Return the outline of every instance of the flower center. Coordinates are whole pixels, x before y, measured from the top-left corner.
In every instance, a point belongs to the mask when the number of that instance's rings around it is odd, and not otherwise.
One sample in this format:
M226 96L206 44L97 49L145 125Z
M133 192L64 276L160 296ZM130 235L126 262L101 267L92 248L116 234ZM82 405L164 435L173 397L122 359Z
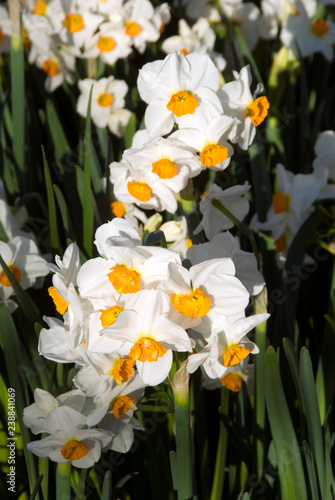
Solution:
M157 361L157 357L162 357L167 351L161 344L150 338L145 337L141 337L133 346L129 352L129 356L134 360L138 360L142 362L146 362L146 361L150 362Z
M112 368L109 372L111 376L113 376L118 385L122 385L124 383L129 380L134 371L133 364L134 364L134 360L129 358L121 358L115 362Z
M320 38L326 34L329 30L329 27L327 23L324 19L320 18L313 23L313 24L311 28L312 33L318 37L320 37Z
M250 118L253 125L257 126L261 124L266 117L268 113L269 105L268 99L264 96L262 96L253 101L248 105L247 109L247 113Z
M104 107L109 107L112 105L114 98L113 100L113 95L110 93L103 93L101 94L100 94L97 101L99 106Z
M128 22L125 26L125 33L129 36L134 37L141 33L142 30L139 24L135 22L131 21L132 22Z
M238 375L234 373L228 373L221 378L221 382L225 387L231 391L236 392L237 392L241 389L242 383L242 378Z
M60 450L63 457L67 460L77 460L82 458L88 453L89 449L82 441L79 441L75 439L70 441Z
M54 303L56 307L57 312L59 312L62 316L68 309L68 304L59 293L54 286L52 286L48 288L48 292Z
M240 361L248 356L250 352L249 349L246 348L238 344L231 344L230 346L226 347L224 352L223 355L223 363L225 367L229 367L237 364L241 362Z
M53 60L47 60L43 62L42 67L43 71L50 77L52 77L56 76L59 72L59 65L57 61Z
M134 403L135 399L135 397L125 396L120 396L112 400L112 401L109 406L113 413L116 418L120 418L121 417L125 414L132 408L132 404Z
M114 306L104 310L99 308L99 312L101 312L101 314L99 318L103 327L104 328L110 326L115 323L116 320L119 315L123 310L124 309L118 306Z
M189 294L179 294L181 295L173 294L171 297L171 301L174 307L178 312L187 316L191 318L197 317L202 317L208 313L210 309L210 298L205 295L198 287Z
M185 56L189 53L188 52L186 48L183 48L178 51Z
M141 289L139 279L139 275L135 270L129 269L123 265L118 265L110 269L111 272L107 275L110 281L115 289L119 294L124 293L133 293L137 292Z
M9 270L11 271L17 281L20 282L22 279L22 275L20 270L15 266L11 264L9 265L8 266ZM0 274L0 284L6 287L10 287L12 285L11 284L8 278L3 270L2 270Z
M147 184L139 182L128 182L127 187L129 193L135 198L140 201L145 202L149 201L151 197L151 190L149 186Z
M273 194L273 205L274 213L277 214L282 213L288 210L290 204L290 200L289 195L286 195L279 191L277 191L277 192Z
M71 33L76 33L80 31L84 28L84 24L82 16L79 14L69 13L71 14L68 14L63 22L64 27L68 29Z
M162 159L152 163L152 172L156 174L162 179L168 179L172 178L177 174L178 170L178 168L175 163L171 162L170 160L166 158L162 158Z
M287 240L285 235L283 233L280 237L275 240L275 249L276 253L280 253L286 249L287 247Z
M118 201L115 201L110 204L110 208L113 214L117 217L122 218L126 212L126 210L125 206L122 202Z
M44 16L46 13L47 8L47 4L45 0L38 0L35 6L35 8L33 12L34 15L40 15Z
M204 148L201 153L200 158L201 165L210 167L215 166L221 163L227 159L228 155L228 148L225 147L218 144L210 144Z
M198 106L198 102L191 91L180 91L174 94L173 94L169 102L166 106L168 110L173 112L177 117L183 116L187 114L193 114Z
M101 36L98 41L97 44L97 46L100 52L107 52L111 51L115 48L116 44L114 39L111 37L105 37Z

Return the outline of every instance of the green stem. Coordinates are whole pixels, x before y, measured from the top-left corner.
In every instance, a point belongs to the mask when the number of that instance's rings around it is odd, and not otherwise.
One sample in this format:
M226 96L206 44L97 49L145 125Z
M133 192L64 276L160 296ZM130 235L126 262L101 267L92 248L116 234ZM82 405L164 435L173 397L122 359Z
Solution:
M174 380L173 387L175 402L175 415L176 437L177 463L177 478L178 500L187 500L193 497L192 464L191 441L190 415L189 406L189 375L186 369L186 363L184 362L181 367L175 375Z
M258 263L259 261L259 254L255 238L252 232L248 226L237 218L232 212L223 205L219 200L213 199L212 201L212 205L224 214L228 218L231 220L241 233L245 234L249 238L252 248L253 252L256 257Z
M215 467L212 488L210 500L221 500L222 498L224 483L226 459L227 451L227 440L228 434L223 422L220 418L220 423L218 444L217 451ZM224 386L221 390L221 402L219 410L219 413L228 413L229 403L229 392Z
M58 463L56 473L56 500L62 500L66 498L70 498L71 480L71 462L66 462L64 463Z

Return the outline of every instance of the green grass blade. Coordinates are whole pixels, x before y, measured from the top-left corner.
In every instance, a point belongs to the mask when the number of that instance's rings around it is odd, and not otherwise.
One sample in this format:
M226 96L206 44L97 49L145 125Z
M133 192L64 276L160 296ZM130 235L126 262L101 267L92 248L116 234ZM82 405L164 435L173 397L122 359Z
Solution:
M49 217L50 237L52 250L55 255L58 251L59 247L58 231L57 220L56 207L51 177L49 168L45 154L44 148L42 147L43 162L44 170L44 174L47 194Z
M29 496L29 500L35 500L36 497L38 493L38 491L40 487L43 480L43 475L40 475L38 478L33 491L30 497Z
M12 144L14 163L21 191L24 191L25 177L26 170L24 158L25 144L25 93L24 62L24 53L20 19L21 11L20 3L18 0L11 4L12 31L11 48L11 101L13 125L13 131Z
M86 121L85 128L85 136L83 148L84 176L83 195L84 199L83 210L83 245L86 252L89 257L92 257L93 251L93 208L90 202L91 198L91 159L92 155L91 136L91 105L93 84L92 85L89 98Z
M303 446L306 464L308 473L311 493L312 500L319 500L317 481L315 469L315 466L312 453L308 444L305 440Z
M33 454L27 450L27 445L30 440L29 430L24 426L22 418L25 402L21 383L18 377L18 368L21 363L20 342L16 328L10 312L4 303L0 302L0 330L1 338L3 343L4 355L9 381L11 387L15 389L15 402L17 421L16 427L19 426L24 445L23 449L24 453L28 476L30 491L33 491L37 480L36 471Z
M63 157L72 151L68 143L67 139L60 121L56 110L51 100L47 100L46 105L46 111L47 121L50 131L55 150L55 158L57 161L61 161Z
M281 497L286 500L307 500L307 490L301 456L296 436L285 397L281 379L277 357L274 349L270 346L266 351L265 362L265 371L264 375L266 406L277 459L279 478L281 490Z
M301 349L300 362L300 373L302 393L306 415L308 429L312 453L317 472L320 495L322 499L326 499L325 492L325 473L323 436L320 417L318 402L315 385L312 365L309 352L305 347Z
M68 243L72 242L72 238L74 239L75 234L72 227L71 220L68 208L64 197L58 185L54 184L53 186L55 197L56 198L61 217L62 223L63 228L67 237L67 241Z
M225 469L227 454L228 434L227 430L222 420L220 420L219 436L217 450L214 473L211 493L210 500L221 500L223 492L224 484L225 473ZM221 402L219 410L220 414L224 413L228 413L229 409L229 391L225 388L221 388Z
M112 490L111 472L109 471L107 471L105 475L103 483L102 490L101 500L108 500L111 498Z

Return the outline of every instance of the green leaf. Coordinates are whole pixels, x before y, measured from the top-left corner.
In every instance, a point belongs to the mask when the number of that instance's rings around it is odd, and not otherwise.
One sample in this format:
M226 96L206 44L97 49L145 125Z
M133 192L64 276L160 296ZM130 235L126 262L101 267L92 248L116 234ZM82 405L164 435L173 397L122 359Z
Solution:
M26 167L24 159L25 143L25 92L24 87L25 83L24 72L24 56L22 36L13 33L12 37L11 52L10 56L11 60L10 69L11 67L11 101L13 124L13 131L12 144L14 164L21 191L21 193L24 189L25 180L24 175L26 171Z
M4 356L10 385L15 391L15 404L18 423L20 427L21 434L24 444L23 450L29 479L30 491L33 491L37 480L36 471L33 454L27 448L30 438L29 432L23 423L22 417L25 404L21 382L18 376L18 368L21 366L20 341L13 319L8 309L4 303L0 302L0 333L3 344Z
M323 436L318 403L312 365L309 353L307 348L303 347L301 351L300 360L300 374L302 393L302 397L306 414L307 423L311 447L317 472L320 495L322 499L326 499L325 492L325 473Z
M33 491L30 497L29 496L29 500L34 500L36 497L41 484L43 479L43 475L40 475L38 478Z
M317 481L315 470L315 466L312 453L308 444L306 441L304 441L303 446L306 464L308 473L311 492L312 500L319 500Z
M60 213L64 230L68 240L71 239L72 242L71 236L74 237L74 232L71 224L71 220L68 208L64 197L59 187L55 184L53 186L55 197L56 198Z
M107 471L105 475L103 483L102 490L101 500L109 500L111 497L112 491L111 472L109 471Z
M56 110L52 101L48 99L46 103L46 110L47 120L55 150L55 158L59 163L65 155L71 152L71 149L68 143L67 139L60 121Z
M276 354L272 346L266 350L264 379L266 404L269 420L271 432L273 438L277 459L279 477L281 489L281 497L286 500L307 500L307 490L301 456L296 436L286 401L279 370L279 366Z
M91 200L91 158L92 154L91 139L91 107L93 84L91 87L88 104L85 128L85 135L83 147L84 174L83 185L83 196L84 200L83 209L83 245L86 252L89 257L92 257L93 251L93 212Z
M51 242L51 246L54 254L58 251L59 247L58 232L57 222L56 207L53 188L51 178L50 172L45 153L43 146L42 147L43 162L44 170L44 174L47 194L49 217L50 236Z

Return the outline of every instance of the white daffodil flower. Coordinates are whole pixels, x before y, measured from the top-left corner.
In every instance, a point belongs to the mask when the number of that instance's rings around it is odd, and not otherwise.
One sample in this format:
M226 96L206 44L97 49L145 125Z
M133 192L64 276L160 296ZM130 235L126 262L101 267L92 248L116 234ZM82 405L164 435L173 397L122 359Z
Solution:
M145 114L145 125L150 135L155 136L165 135L171 131L175 122L182 128L194 128L196 123L201 122L205 119L209 121L222 113L222 108L216 93L219 87L219 72L209 57L198 54L192 54L185 56L178 52L173 52L162 61L156 61L145 64L140 71L137 83L140 96L148 105Z
M88 58L95 58L99 57L104 62L109 65L113 65L119 59L127 58L132 53L131 43L131 39L125 34L123 26L111 23L104 23L99 26L99 31L91 37L85 40L83 57Z
M216 207L214 201L217 201L230 211L238 220L243 220L249 211L249 203L244 195L248 192L251 186L246 181L244 185L237 185L224 190L215 184L210 187L207 193L203 196L199 207L203 217L200 223L195 230L193 234L197 234L203 229L207 238L210 240L217 234L222 231L233 227L234 223Z
M124 311L115 324L105 329L103 334L117 341L121 340L125 343L119 350L135 361L138 372L144 383L151 386L159 385L168 376L172 363L172 351L191 352L192 348L191 341L184 329L166 317L171 307L169 297L160 290L143 290L129 298L130 309Z
M38 434L44 432L43 427L47 415L56 408L63 406L67 406L79 412L81 412L84 406L86 399L85 393L78 389L72 390L61 395L56 398L51 394L43 389L37 388L34 392L34 397L35 403L32 404L24 409L23 414L23 421L26 427L30 428L34 434Z
M219 329L213 332L210 338L206 339L208 343L199 353L193 355L188 358L187 369L192 374L201 364L209 377L214 379L223 377L231 366L237 365L251 353L255 354L259 352L258 347L247 337L247 333L255 327L268 319L269 314L264 313L246 317L242 317L230 316L222 319Z
M153 288L157 286L160 281L166 279L168 266L169 262L180 262L180 258L178 254L168 249L156 247L137 247L133 248L121 247L111 247L109 251L109 258L105 259L100 257L90 260L83 264L78 275L78 284L80 293L82 297L97 298L101 298L113 295L117 301L118 294L132 294L146 288Z
M127 0L123 6L123 20L125 33L130 39L135 48L142 54L145 50L147 42L154 42L158 40L160 36L160 32L156 27L154 23L154 16L155 12L150 0Z
M102 15L92 12L80 6L76 0L62 0L62 4L64 9L64 19L62 23L63 26L59 34L61 41L70 47L72 46L78 49L83 47L86 39L92 37L99 25L103 22L104 18Z
M86 338L81 344L74 347L75 342L72 337L70 329L67 323L56 318L46 317L44 315L43 319L48 325L50 329L43 328L40 333L38 345L38 352L46 358L59 363L75 363L81 366L87 363L86 348Z
M203 169L207 167L216 170L224 170L229 164L234 151L233 147L227 142L232 127L236 125L236 119L224 115L216 117L209 123L203 122L200 129L192 128L183 128L173 133L169 138L176 139L183 143L193 151L201 154L199 159Z
M257 262L254 254L241 250L239 241L228 231L215 235L211 241L203 244L192 245L187 252L187 256L194 265L210 259L223 258L231 258L236 268L236 276L246 288L251 295L258 295L264 287L264 278L257 268Z
M260 97L256 97L259 93L263 92L263 85L258 84L252 96L250 89L252 78L249 64L241 69L240 73L234 72L235 81L224 84L221 88L218 93L225 114L229 116L237 118L236 127L234 127L229 137L232 142L237 143L241 148L246 150L253 140L256 133L256 127L262 123L268 114L269 102L265 96Z
M224 387L233 392L239 392L242 386L242 383L245 382L247 386L247 391L249 395L254 395L254 383L255 365L249 362L249 357L242 359L240 363L227 368L224 377L214 379L209 377L201 365L203 376L202 386L206 389L211 390Z
M21 236L16 236L7 242L0 241L0 255L22 288L25 289L32 287L36 282L37 278L46 276L49 272L46 260L39 254L39 250L34 240L30 238ZM0 264L0 300L6 302L14 293L12 286Z
M133 203L123 203L119 201L115 200L116 201L111 202L110 207L112 213L115 217L119 218L123 218L133 226L137 231L141 222L144 225L147 221L147 215L141 210Z
M170 300L174 309L184 317L184 325L186 320L188 321L187 328L191 327L200 332L211 332L221 318L227 315L242 314L249 301L249 293L239 280L235 276L235 266L230 258L219 258L205 261L191 267L189 271L181 266L171 263L169 267L170 274L169 279L162 283L160 288L170 295ZM175 321L180 324L181 319Z
M101 452L101 448L107 445L111 440L111 436L109 432L97 428L91 429L87 428L87 421L85 416L69 407L63 406L54 409L45 419L44 427L44 431L51 434L40 441L35 441L28 444L27 448L39 457L49 457L52 461L60 463L69 462L74 466L80 468L89 468L100 459Z
M87 413L87 423L91 426L99 424L99 427L104 428L104 422L101 422L106 415L113 415L112 420L129 419L132 417L134 412L137 408L136 403L144 394L145 385L140 376L137 374L125 383L121 385L117 385L111 390L102 394L97 394L94 399L95 404L95 408Z
M306 57L311 54L319 52L329 61L332 61L334 56L335 30L335 22L318 17L315 21L311 20L302 4L298 4L296 12L288 16L284 22L280 36L282 43L289 48L293 50L297 57L301 56Z
M52 280L53 285L48 288L48 293L52 298L59 313L63 315L68 309L69 303L70 301L68 289L71 283L75 287L77 284L77 275L80 268L79 250L76 244L72 243L66 249L62 260L57 254L55 258L56 264L48 264L48 268L54 273Z
M106 78L102 78L98 81L90 79L85 79L78 82L78 86L81 93L77 102L77 111L81 116L86 117L91 87L92 87L91 116L93 122L99 127L104 127L108 126L114 134L119 135L128 123L131 115L130 111L123 109L125 102L125 96L128 91L128 87L125 81L121 80L117 80L112 76Z

